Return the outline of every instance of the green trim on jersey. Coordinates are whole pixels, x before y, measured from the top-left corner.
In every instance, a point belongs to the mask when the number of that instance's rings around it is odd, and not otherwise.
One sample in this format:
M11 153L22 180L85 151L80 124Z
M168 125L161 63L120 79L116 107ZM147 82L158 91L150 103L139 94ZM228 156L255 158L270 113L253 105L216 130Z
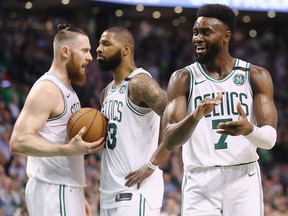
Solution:
M63 112L62 112L58 115L53 117L49 117L47 120L47 121L51 121L54 120L59 119L66 114L67 110L67 101L65 97L65 96L62 91L56 83L51 80L47 78L48 79L43 79L39 82L45 81L49 81L55 85L60 91L62 95L64 103L64 107ZM61 81L61 83L65 86L70 90L72 90L68 88L57 76L53 76L52 74L48 73L48 75L50 75L54 77L60 81Z
M131 111L137 115L142 116L146 115L144 114L146 113L141 112L140 111L135 109L132 104L128 96L128 91L127 94L125 98L126 98L126 103L128 107Z
M64 104L64 108L63 112L56 116L51 118L49 117L47 121L53 121L54 120L59 119L66 114L67 110L68 105L67 107L67 101L65 96L61 90L60 89L63 98Z
M188 66L187 65L186 69L190 74L190 82L189 86L190 84L189 91L187 101L187 107L190 101L192 96L192 92L194 84L194 77L192 71L192 69Z
M224 79L218 80L217 80L213 78L208 75L205 69L201 64L197 62L197 65L200 71L208 80L219 83L226 81L228 79L234 74L235 70L236 69L232 69L231 73L230 71L229 73ZM233 68L238 66L240 61L238 60L240 59L235 59L235 63Z

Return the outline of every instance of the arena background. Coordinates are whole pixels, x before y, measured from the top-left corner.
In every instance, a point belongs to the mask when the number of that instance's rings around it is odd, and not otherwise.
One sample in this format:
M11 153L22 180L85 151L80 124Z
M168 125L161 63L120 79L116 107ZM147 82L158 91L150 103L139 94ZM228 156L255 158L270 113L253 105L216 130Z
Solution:
M102 1L74 0L39 0L30 1L22 0L1 0L0 5L0 124L0 207L2 211L0 215L11 216L27 215L24 197L24 190L27 179L25 173L26 157L17 155L11 155L9 148L9 141L13 125L23 105L26 96L35 80L49 69L52 59L52 42L58 23L69 23L81 28L88 32L92 47L92 53L94 57L100 35L106 28L118 25L128 27L133 33L136 40L136 65L148 69L165 90L170 76L174 70L192 63L194 59L194 51L191 43L192 29L196 14L196 6L175 7L153 6L150 3L163 1L149 0L144 1L136 0L132 1L122 0L125 4L106 3ZM234 7L237 18L237 26L231 46L231 53L235 56L267 68L271 73L274 83L275 102L278 110L279 119L277 144L271 151L259 150L263 181L265 204L265 216L281 216L288 215L288 87L287 79L288 49L288 8L286 1L280 1L260 0L256 1L246 1L260 6L259 10L253 7L240 8ZM179 215L181 196L182 164L181 159L181 147L172 153L170 159L160 167L164 170L165 190L162 215L174 216ZM88 106L99 108L99 94L103 87L112 79L111 74L101 72L93 60L87 70L87 83L84 88L76 88L81 100L82 106ZM87 178L86 196L93 207L93 215L98 216L99 200L99 182L101 153L85 156L85 167ZM178 0L177 3L193 1ZM239 2L227 0L223 3ZM142 2L150 2L148 7ZM266 7L270 2L272 7Z

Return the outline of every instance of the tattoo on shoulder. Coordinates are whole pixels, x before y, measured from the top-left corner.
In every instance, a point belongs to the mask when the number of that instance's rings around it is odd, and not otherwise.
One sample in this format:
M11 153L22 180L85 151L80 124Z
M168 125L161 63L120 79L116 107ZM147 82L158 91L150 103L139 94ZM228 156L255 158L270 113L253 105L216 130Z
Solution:
M138 79L133 80L133 83L130 88L130 100L131 98L134 103L136 101L138 105L146 105L146 106L151 108L160 115L162 115L164 111L165 107L167 103L167 95L166 93L153 78L146 76L140 76L136 78Z

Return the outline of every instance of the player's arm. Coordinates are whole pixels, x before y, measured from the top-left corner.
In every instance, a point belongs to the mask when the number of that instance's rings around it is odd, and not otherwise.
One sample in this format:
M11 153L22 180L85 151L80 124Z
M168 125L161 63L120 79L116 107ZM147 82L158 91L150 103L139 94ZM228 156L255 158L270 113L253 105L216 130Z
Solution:
M253 65L251 65L251 76L250 74L251 82L254 94L254 109L256 117L257 122L257 126L262 127L260 126L269 125L276 129L277 127L278 117L276 108L274 102L273 82L270 74L266 69Z
M147 178L157 169L158 165L165 161L168 157L171 151L172 150L168 150L163 142L161 142L159 146L154 153L149 161L145 164L139 169L135 171L129 173L125 178L126 182L125 181L125 186L131 187L132 186L136 184L137 184L137 188L140 188L141 183ZM171 101L169 101L165 109L164 113L162 117L162 126L165 128L167 124L168 120L163 120L167 118L169 112L170 115L171 110L173 107L173 102L170 106ZM179 89L173 86L177 84L178 83L173 83L176 81L172 78L176 75L174 73L171 78L168 85L168 91L173 93L173 90L169 90L171 88L176 90L179 91ZM182 87L186 84L184 82L183 85L181 83L181 87ZM185 115L183 111L183 113L183 118ZM186 102L184 99L184 103L186 104ZM185 91L183 93L185 96ZM185 109L187 108L184 105Z
M165 147L170 150L182 145L190 138L193 132L201 118L210 113L211 113L215 106L219 105L222 95L221 93L216 96L216 98L206 98L201 101L197 106L194 112L186 116L187 106L187 99L189 90L190 82L190 76L186 68L181 70L177 71L171 76L168 86L167 95L168 93L168 104L165 110L163 121L163 127L164 133L162 142Z
M257 125L253 125L252 123L248 121L244 112L239 101L237 105L237 110L239 114L238 120L232 122L220 123L218 126L219 131L216 132L220 133L224 133L230 135L243 135L252 143L258 147L266 149L272 148L275 144L277 136L276 128L278 119L277 112L274 102L273 95L273 84L271 76L269 72L265 69L259 66L251 65L250 72L250 78L254 96L253 106L257 123Z
M184 68L173 73L169 81L167 92L168 96L168 103L166 107L164 112L162 121L163 131L163 138L161 143L148 162L138 170L134 172L129 173L126 177L126 181L125 185L130 186L137 184L139 189L141 182L148 177L156 170L158 165L159 165L167 159L171 151L175 148L182 145L189 139L198 123L201 118L212 111L216 105L218 105L222 95L216 96L219 98L211 98L203 100L199 105L195 112L187 116L186 115L187 99L187 95L189 90L190 82L190 78L189 74Z
M104 96L105 92L105 88L101 90L100 97L99 102L100 100L100 106L102 107L103 106Z
M55 116L62 112L64 105L62 94L58 88L52 83L48 81L43 81L35 86L34 86L28 95L23 108L16 122L11 136L10 145L11 152L14 153L35 156L46 156L69 155L81 154L93 152L95 146L96 148L96 143L92 143L89 147L89 143L85 143L81 137L85 131L84 127L69 143L70 145L53 144L36 137L37 132L41 129L49 117L50 116Z
M153 110L160 116L162 116L167 103L167 95L166 93L153 78L145 74L139 74L132 78L129 83L129 97L132 102L137 105L143 107L149 107Z

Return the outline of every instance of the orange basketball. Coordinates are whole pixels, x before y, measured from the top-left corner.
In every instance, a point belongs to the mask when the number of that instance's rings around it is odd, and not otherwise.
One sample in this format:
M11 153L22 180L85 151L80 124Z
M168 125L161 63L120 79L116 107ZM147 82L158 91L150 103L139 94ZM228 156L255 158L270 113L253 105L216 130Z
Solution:
M72 114L68 121L67 126L67 131L69 139L71 139L82 129L80 128L86 127L86 130L82 137L84 141L88 142L92 142L106 136L107 130L107 121L103 114L98 110L94 108L84 107L86 108L81 108L81 109Z

